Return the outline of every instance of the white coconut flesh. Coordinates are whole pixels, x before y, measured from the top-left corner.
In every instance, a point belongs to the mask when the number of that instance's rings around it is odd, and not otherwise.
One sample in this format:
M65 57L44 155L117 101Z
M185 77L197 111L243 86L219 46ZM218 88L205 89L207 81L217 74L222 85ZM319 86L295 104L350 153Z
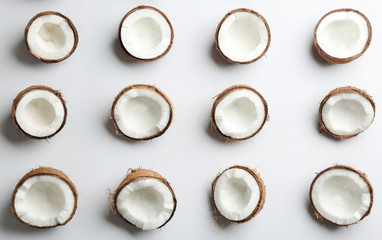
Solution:
M317 178L312 188L311 195L313 205L319 214L324 218L338 225L349 225L357 222L362 219L369 209L371 204L371 195L369 187L365 181L356 173L350 170L344 169L333 169L325 172Z
M338 11L329 14L323 19L317 28L316 33L317 42L319 46L324 52L332 57L339 58L349 58L361 53L364 49L369 37L369 30L367 21L362 16L356 12L350 11Z
M215 122L219 130L223 135L239 139L249 137L258 131L262 125L266 116L264 103L258 95L252 91L247 89L241 89L232 92L225 96L216 106L214 116Z
M120 191L116 200L116 206L118 211L122 217L135 226L144 230L151 230L160 227L168 221L174 212L174 202L172 193L165 184L156 179L146 179L134 182L127 185Z
M248 62L260 57L267 48L269 39L269 33L267 27L261 18L259 18L256 14L249 12L235 12L228 16L221 25L218 35L218 42L221 52L232 61L241 62Z
M171 109L169 103L160 95L150 90L138 88L133 88L122 95L115 104L114 111L114 119L117 124L120 131L127 136L136 139L141 139L151 137L156 135L163 131L168 124L170 120Z
M240 221L245 219L251 215L256 208L259 202L260 198L260 189L258 184L254 177L249 173L242 169L236 168L232 168L222 173L216 182L213 195L215 204L219 213L229 220L234 221Z
M31 51L40 58L48 60L56 60L64 58L70 54L75 44L75 35L73 30L69 24L68 24L67 20L60 16L52 14L47 15L42 15L36 18L30 26L28 31L27 42Z
M153 9L141 9L133 12L124 19L121 26L120 33L121 41L126 51L134 57L141 59L153 59L162 55L170 46L172 39L172 29L164 16L159 12Z
M54 176L42 175L38 176L34 176L27 179L17 190L14 201L14 208L17 215L22 221L32 226L45 227L60 225L66 222L71 216L75 207L75 199L73 191L66 182Z
M18 124L23 131L28 134L35 137L46 137L51 135L55 133L59 130L62 125L65 118L65 111L64 106L60 98L51 92L46 90L34 90L25 94L22 98L18 103L16 110L16 119Z
M336 135L342 136L351 135L355 135L360 133L366 130L371 124L373 120L374 116L374 109L372 105L368 99L362 95L357 93L342 93L334 95L327 100L322 109L322 119L325 126L330 132Z

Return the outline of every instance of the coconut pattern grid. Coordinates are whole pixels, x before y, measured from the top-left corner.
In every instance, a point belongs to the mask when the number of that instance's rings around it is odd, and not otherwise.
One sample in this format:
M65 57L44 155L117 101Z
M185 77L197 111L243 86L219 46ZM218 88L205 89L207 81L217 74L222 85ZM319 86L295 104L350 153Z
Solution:
M51 87L63 93L68 107L67 125L49 143L24 139L8 117L3 120L1 142L5 166L10 170L2 176L4 186L15 186L22 173L39 166L52 166L63 170L71 177L79 191L79 212L65 228L97 238L103 235L101 229L121 237L127 234L122 228L131 228L121 223L121 229L116 229L118 220L103 221L102 213L87 226L80 224L86 216L90 216L91 212L80 205L92 198L91 206L101 205L102 200L94 201L93 197L105 188L118 183L104 185L106 180L121 176L130 168L142 166L156 170L170 179L180 203L172 221L159 232L160 238L173 237L181 229L190 234L185 238L197 236L181 226L192 217L207 225L207 229L195 223L195 230L213 238L226 238L238 229L244 234L256 233L260 236L276 237L277 233L265 233L266 226L270 226L271 217L279 216L281 196L285 191L280 185L282 179L295 188L285 198L295 203L285 213L296 211L296 222L305 224L300 234L312 233L315 239L324 236L326 227L317 227L315 220L305 219L311 214L297 201L305 196L293 194L308 186L314 177L313 173L338 162L366 171L378 192L378 164L371 161L381 151L375 144L379 127L377 110L376 120L366 132L355 138L339 142L328 137L319 135L312 123L317 121L303 115L317 116L318 104L329 91L340 86L355 86L367 91L377 100L380 93L374 80L377 72L375 53L379 48L379 44L373 42L361 58L343 66L323 64L313 50L302 48L291 40L311 34L317 21L326 12L337 7L325 1L325 8L320 7L314 10L305 3L307 11L293 16L283 14L291 23L296 23L298 16L304 16L307 21L300 24L301 28L292 30L296 38L283 40L292 47L282 48L278 37L283 30L280 23L275 22L276 14L271 11L271 3L245 4L236 7L247 7L261 13L267 19L272 35L272 42L265 56L252 64L240 66L228 65L212 45L213 36L206 49L205 33L212 35L219 21L224 14L236 8L224 2L209 15L203 10L198 13L205 22L200 28L200 34L193 36L192 32L199 32L192 24L181 17L193 16L197 13L195 3L173 3L165 0L157 7L167 14L174 28L175 36L172 48L163 59L150 63L133 63L122 50L118 41L113 43L117 30L105 30L105 36L98 39L92 38L106 25L112 29L129 9L133 9L136 5L112 7L116 20L106 20L98 27L85 25L89 20L80 14L86 1L79 5L79 9L66 8L62 10L62 3L54 3L47 9L34 6L23 21L17 19L17 28L12 29L2 23L4 31L10 33L10 37L0 40L4 46L14 46L16 37L32 15L48 9L58 10L72 18L81 36L78 47L73 55L61 63L50 65L39 63L28 53L23 42L0 56L2 63L0 67L7 85L0 90L5 100L0 107L3 116L9 116L9 99L13 99L21 89L37 84ZM267 187L267 202L259 215L252 221L242 225L217 231L212 218L199 217L208 210L208 201L197 196L206 195L202 184L209 185L217 171L238 164L259 169ZM113 128L108 115L112 101L119 90L136 83L151 84L164 90L174 104L174 121L166 133L158 139L141 143L134 143L112 134ZM237 84L248 85L260 91L268 101L270 118L262 131L253 138L239 143L227 144L213 131L202 129L207 124L209 111L212 104L211 97L226 88ZM347 229L356 236L378 236L375 227L376 212L372 214L358 225ZM14 228L14 232L8 231L0 232L0 236L10 239L21 236L25 229L6 213L0 224L5 229ZM368 16L373 27L377 33L379 16L371 3L354 6ZM206 162L199 174L201 179L191 186L185 178L198 170L197 163ZM12 6L7 3L1 11L8 17L7 11L26 8L30 3L20 2ZM296 234L285 232L286 228L292 228L292 223L285 221L285 225L275 224L275 228L289 237L299 238ZM294 169L299 166L309 174L299 173L289 179L282 169ZM202 210L187 210L190 201L185 198L191 197ZM71 233L57 232L42 235L43 239L51 235L70 237ZM291 96L291 85L299 87L302 96ZM280 65L278 51L289 56L289 60ZM92 166L92 173L81 175L79 170L88 167L90 162ZM282 77L293 72L294 77L287 82L281 82ZM95 51L96 46L106 45L113 41L112 47ZM346 232L341 230L336 233L338 238L344 238ZM79 90L79 86L91 86L92 91ZM106 3L95 3L103 9L107 9ZM91 176L99 175L96 181L91 185ZM182 14L173 9L190 9ZM189 32L182 31L181 24L189 28ZM178 189L189 187L189 193ZM278 160L283 155L289 162ZM88 17L100 17L93 12ZM180 162L174 160L182 156L184 160ZM88 192L81 186L91 186ZM11 189L3 189L5 196ZM109 77L108 71L114 72L113 77ZM303 161L308 154L312 159ZM212 7L212 3L199 3ZM6 206L6 198L0 204ZM148 234L141 239L152 238ZM312 157L310 151L317 152ZM228 236L220 236L223 231Z

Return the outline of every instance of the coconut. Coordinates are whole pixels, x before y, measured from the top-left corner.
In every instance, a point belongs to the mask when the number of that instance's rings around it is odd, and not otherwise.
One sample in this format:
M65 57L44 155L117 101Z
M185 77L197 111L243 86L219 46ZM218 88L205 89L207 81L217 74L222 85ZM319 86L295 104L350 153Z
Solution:
M119 26L119 40L124 51L135 60L144 62L148 62L156 60L167 54L173 44L174 32L171 23L165 14L158 9L150 6L138 6L127 13L123 18Z
M266 102L259 92L248 86L244 85L235 85L225 90L217 96L213 104L211 114L212 124L214 128L226 138L231 141L235 141L244 140L252 137L260 131L268 118L268 107Z
M27 25L25 31L25 40L28 50L33 56L42 61L48 63L54 63L62 61L72 55L76 48L78 43L78 33L74 25L70 19L60 13L52 11L45 11L47 12L42 12L34 16Z
M116 134L122 134L127 137L134 140L149 140L161 136L168 128L172 122L173 114L173 107L168 97L164 93L154 86L142 84L135 84L137 85L132 85L125 88L117 95L113 103L111 111L111 118L115 127Z
M358 58L366 51L370 44L372 36L372 29L369 21L363 13L353 9L337 9L325 14L319 21L314 31L314 46L321 57L330 63L336 63L341 64L350 62Z
M269 47L271 39L270 29L266 20L258 13L252 10L244 8L240 8L231 11L225 15L218 25L215 36L215 44L218 51L222 56L223 58L232 63L247 64L254 62L261 58L265 54Z
M327 221L340 226L346 226L357 223L370 213L373 203L373 189L365 174L350 167L341 165L336 165L320 172L313 181L310 188L310 197L314 212L318 219Z
M56 134L64 127L66 121L67 113L66 105L61 93L46 86L36 85L27 88L19 93L13 102L12 111L12 116L14 124L25 136L36 139L45 139L53 137Z
M120 184L114 194L114 208L118 214L120 216L129 223L143 230L151 230L163 227L173 216L176 209L177 201L173 190L168 181L159 174L151 170L143 169L135 169L130 172Z
M370 126L374 119L375 115L375 105L372 99L372 97L365 92L355 87L342 87L333 90L325 97L321 103L319 110L321 129L330 135L341 140L353 137L366 130Z
M266 195L264 182L256 171L247 167L235 165L225 170L216 177L212 184L212 199L215 209L219 215L230 222L239 223L243 223L249 221L259 213L263 207L265 202L265 195Z
M77 206L77 202L78 194L73 184L67 176L62 172L56 169L47 167L41 167L31 171L24 176L15 187L12 197L12 212L17 219L26 225L39 228L49 228L64 225L71 220L75 213Z

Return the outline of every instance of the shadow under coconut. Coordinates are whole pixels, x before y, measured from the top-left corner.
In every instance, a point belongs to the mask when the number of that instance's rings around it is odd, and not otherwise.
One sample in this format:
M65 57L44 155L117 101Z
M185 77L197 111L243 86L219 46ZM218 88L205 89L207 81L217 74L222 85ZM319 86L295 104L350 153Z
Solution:
M21 133L21 131L14 126L12 116L10 113L6 118L5 117L1 123L1 131L2 133L8 141L14 144L26 143L31 141L31 139L29 139Z
M112 48L114 53L118 59L122 62L130 64L139 64L140 62L135 60L126 53L122 47L118 37L116 38L115 38L112 44Z
M141 140L143 141L135 140L131 139L123 135L119 134L118 135L115 131L115 128L111 119L110 118L106 118L108 119L106 120L104 126L108 132L116 138L120 140L121 141L126 142L130 144L138 144L147 141Z
M113 225L125 230L131 234L134 235L140 235L151 232L149 231L144 231L134 226L125 220L120 217L117 213L113 214L105 214L105 216L104 216L107 221ZM154 229L153 231L155 231Z
M328 139L334 142L340 143L338 142L343 142L343 140L338 139L330 135L324 131L321 127L320 120L320 118L317 114L316 118L315 123L316 121L316 129L319 134Z
M209 121L206 127L205 132L213 139L221 143L230 143L233 142L228 140L218 132L213 126L212 122L210 121Z
M207 193L209 205L210 205L210 211L209 216L214 222L215 227L219 230L226 229L230 226L234 224L227 220L218 213L214 205L212 198L212 194L211 189L208 189Z
M307 212L312 219L318 224L319 224L323 227L331 231L337 231L343 227L339 226L338 226L332 223L328 222L322 220L317 218L315 214L309 197L308 197L306 201L305 207L306 207Z
M312 43L310 51L311 51L311 54L313 58L319 65L326 66L332 66L333 64L328 62L321 57L318 53L315 47L314 48L314 44Z
M215 41L211 46L210 51L210 56L215 63L220 66L225 67L233 66L236 64L233 64L224 59L218 51L216 47Z
M20 62L25 65L30 65L34 66L39 65L43 65L45 64L41 61L35 58L28 50L25 43L24 39L21 39L14 47L12 51L13 54L16 59Z
M0 227L2 231L12 232L18 234L18 235L23 234L43 234L49 231L53 231L53 228L41 229L33 227L28 226L18 221L12 213L11 208L11 204L9 201L9 203L6 207L2 209L0 221Z

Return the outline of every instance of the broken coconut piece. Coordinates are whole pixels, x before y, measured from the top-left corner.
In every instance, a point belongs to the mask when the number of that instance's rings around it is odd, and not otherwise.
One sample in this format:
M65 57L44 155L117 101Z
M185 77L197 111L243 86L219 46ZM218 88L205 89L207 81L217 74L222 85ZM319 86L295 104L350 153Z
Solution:
M340 64L347 63L356 59L362 55L370 45L372 34L372 29L369 20L363 14L356 10L350 9L337 9L326 14L321 18L316 27L314 33L314 46L321 57L330 63L338 63Z
M114 197L114 208L118 214L129 223L143 230L151 230L163 227L173 217L177 203L174 192L167 180L157 173L151 170L143 169L133 169L121 183L115 192Z
M127 54L135 60L146 62L157 60L167 54L171 47L173 42L174 34L172 26L166 15L158 9L150 6L138 6L127 13L122 20L119 27L119 39L122 47Z
M322 101L319 109L321 129L330 135L341 140L353 137L366 130L370 126L374 119L375 113L375 105L372 99L372 97L365 92L357 88L351 87L341 87L330 92Z
M254 217L262 209L265 202L265 186L260 176L256 171L244 166L232 166L218 175L212 183L212 198L215 209L220 215L229 221L237 223L243 223L248 221Z
M341 165L336 165L320 172L313 181L310 188L310 197L315 214L319 219L327 221L340 226L346 226L357 223L369 214L371 210L373 202L373 189L365 174L350 167Z
M268 117L268 108L265 100L259 92L248 86L244 85L235 85L225 90L217 96L212 108L211 117L213 126L225 137L229 140L235 141L240 140L244 140L254 136L261 130Z
M42 61L48 63L54 63L62 61L72 55L76 48L78 43L78 33L74 25L70 19L60 13L51 11L46 11L38 14L31 19L27 25L25 31L25 40L28 50L33 56Z
M77 192L73 184L67 176L62 172L56 169L47 167L41 167L31 171L22 178L17 185L14 190L12 198L12 211L16 218L23 223L29 226L40 228L49 228L64 225L71 220L75 213L77 206Z
M111 118L115 127L117 135L120 133L134 140L146 140L155 138L160 136L167 130L171 123L173 116L173 108L171 103L167 96L157 88L151 85L138 84L132 85L125 88L117 95L113 103L111 111Z
M64 100L61 93L46 86L42 86L36 85L37 86L32 86L20 92L14 100L12 110L12 115L15 126L22 131L25 136L36 139L46 139L51 137L58 133L63 127L66 121L67 111Z
M254 62L259 59L265 54L269 47L271 39L270 30L266 20L258 13L252 10L244 8L240 8L229 12L223 18L218 25L215 36L215 42L217 50L223 57L223 58L232 63L248 64Z

